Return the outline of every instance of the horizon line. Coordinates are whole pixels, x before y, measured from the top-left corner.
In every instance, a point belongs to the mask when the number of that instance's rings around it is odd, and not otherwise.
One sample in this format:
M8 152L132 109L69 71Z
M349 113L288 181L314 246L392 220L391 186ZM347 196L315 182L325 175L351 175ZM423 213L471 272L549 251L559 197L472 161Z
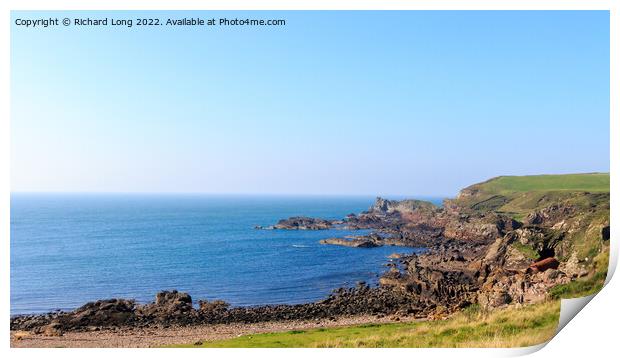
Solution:
M206 195L223 196L227 195L234 196L311 196L354 197L391 197L389 196L417 198L447 198L454 197L455 194L448 195L442 194L407 194L383 193L379 194L357 193L272 193L233 192L208 192L190 191L186 192L180 191L118 191L10 191L10 194L87 194L106 195L104 194L115 195L121 194L128 195Z

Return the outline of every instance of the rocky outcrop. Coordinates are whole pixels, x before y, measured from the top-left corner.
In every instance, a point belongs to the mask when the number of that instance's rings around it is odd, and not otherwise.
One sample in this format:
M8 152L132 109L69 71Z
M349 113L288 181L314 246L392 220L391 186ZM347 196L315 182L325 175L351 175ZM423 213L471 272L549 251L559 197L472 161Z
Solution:
M384 230L391 230L397 228L403 224L402 218L399 213L395 213L387 215L379 215L375 213L362 213L354 217L349 216L343 220L343 228L351 230L367 229Z
M573 244L566 238L570 235L600 235L602 243L609 237L608 219L591 223L592 219L584 217L584 213L598 219L597 210L609 210L602 195L578 194L579 202L586 202L587 208L580 208L569 202L554 202L554 195L544 195L537 197L542 206L526 214L522 223L495 209L506 204L510 200L507 196L482 193L480 184L462 190L456 200L446 200L442 209L428 203L414 200L394 201L378 198L368 211L357 215L351 214L342 220L344 227L350 229L372 229L374 233L348 238L327 238L320 243L362 248L390 245L431 248L427 254L400 259L401 269L394 267L380 278L381 286L406 293L425 305L436 307L455 307L475 303L491 308L514 303L531 303L545 299L550 288L587 274L586 266L573 258L565 260L573 250Z
M586 267L585 262L579 260L576 253L573 253L569 258L569 259L564 262L560 263L559 270L574 279L588 275L588 271Z
M347 239L339 238L329 238L324 240L320 240L320 244L325 244L342 246L358 248L370 248L379 246L383 246L381 243L369 238L364 238L360 237L360 238Z
M164 291L157 293L154 303L139 306L136 311L137 316L147 320L162 321L167 321L186 320L193 312L192 298L189 294L180 292L174 290L172 291Z
M447 215L443 217L441 222L444 228L443 235L447 238L464 241L490 242L510 231L514 230L522 226L522 224L513 219L503 215L494 213L474 214L457 213L459 214Z
M265 228L259 226L256 228L263 229L288 230L324 230L329 229L333 227L333 221L322 219L299 216L281 220L276 224Z
M416 247L424 247L430 242L415 237L405 236L398 233L389 233L385 232L381 234L375 232L365 235L348 236L344 238L330 238L318 241L323 244L335 245L358 248L369 248L383 246L393 246Z
M400 213L411 213L418 210L423 211L434 211L438 209L435 205L431 203L426 201L416 200L411 199L398 201L394 200L389 200L377 197L375 202L370 208L368 212L378 214L389 214L397 212Z
M61 335L65 330L86 329L90 327L113 326L122 326L127 324L134 319L135 305L134 301L121 299L109 299L88 303L82 306L70 313L52 313L45 315L18 316L11 319L11 329L27 330L48 335Z
M542 258L552 257L559 253L557 249L564 237L563 233L555 230L537 226L527 226L512 231L509 233L510 237L521 244L531 248L538 253L538 256Z

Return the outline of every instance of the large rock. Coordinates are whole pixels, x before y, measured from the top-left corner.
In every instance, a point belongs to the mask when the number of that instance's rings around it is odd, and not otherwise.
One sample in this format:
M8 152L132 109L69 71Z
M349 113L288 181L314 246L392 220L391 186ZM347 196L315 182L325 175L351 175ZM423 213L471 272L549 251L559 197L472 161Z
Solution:
M342 246L358 248L370 248L379 246L383 245L381 243L371 239L367 238L356 238L352 239L334 238L327 238L329 239L320 240L320 244L325 244Z
M280 220L277 224L270 227L270 229L293 230L324 230L329 229L333 227L333 221L323 219L306 217L302 216L293 217L286 219Z
M558 260L552 257L549 257L533 263L530 265L528 269L535 273L538 272L544 272L549 269L556 269L558 268L560 264Z
M117 326L125 323L134 317L135 302L131 300L119 299L109 299L88 303L72 312L64 321L65 324L71 327L102 326Z
M174 290L172 291L163 291L156 294L156 298L154 303L149 304L139 307L139 314L145 316L154 318L161 321L171 319L175 320L180 319L187 319L193 314L192 297L188 294Z

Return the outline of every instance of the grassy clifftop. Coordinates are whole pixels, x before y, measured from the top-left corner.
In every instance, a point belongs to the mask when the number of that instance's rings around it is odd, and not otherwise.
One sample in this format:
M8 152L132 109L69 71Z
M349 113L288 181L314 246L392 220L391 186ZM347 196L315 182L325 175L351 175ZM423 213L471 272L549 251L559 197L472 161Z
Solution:
M545 175L519 176L502 176L491 179L485 182L473 185L464 190L477 190L482 193L495 194L505 194L521 192L542 191L578 191L601 192L608 192L610 185L610 177L609 173L589 173L585 174Z
M500 176L481 183L475 184L462 190L453 202L458 206L476 211L494 211L510 215L519 220L527 213L544 208L551 204L563 202L579 207L584 208L609 202L610 173L589 173L586 174L546 175L524 176Z

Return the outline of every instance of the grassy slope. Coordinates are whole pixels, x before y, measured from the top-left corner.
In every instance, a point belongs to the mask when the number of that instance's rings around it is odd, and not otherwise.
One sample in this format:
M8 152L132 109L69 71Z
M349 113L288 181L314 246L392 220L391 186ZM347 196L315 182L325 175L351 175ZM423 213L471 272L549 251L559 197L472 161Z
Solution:
M532 211L543 208L549 205L563 201L584 208L604 203L609 201L609 188L610 178L609 173L593 173L589 174L544 175L528 176L501 176L468 187L464 191L476 192L474 196L462 196L454 201L460 206L477 211L485 211L492 210L508 214L519 220Z
M601 192L609 192L610 178L609 173L590 173L588 174L543 175L525 176L503 176L492 179L484 183L477 184L483 191L491 193L503 194L515 192L546 191L578 191Z
M444 321L428 321L405 323L375 324L333 328L322 328L303 331L294 331L248 335L226 340L204 342L199 345L179 345L175 347L333 347L514 347L535 345L550 339L555 332L559 317L559 301L550 301L544 303L518 308L513 308L488 312L479 312L476 305Z

